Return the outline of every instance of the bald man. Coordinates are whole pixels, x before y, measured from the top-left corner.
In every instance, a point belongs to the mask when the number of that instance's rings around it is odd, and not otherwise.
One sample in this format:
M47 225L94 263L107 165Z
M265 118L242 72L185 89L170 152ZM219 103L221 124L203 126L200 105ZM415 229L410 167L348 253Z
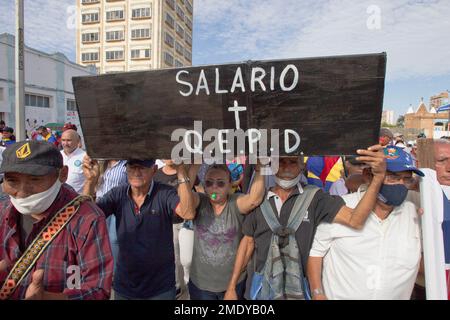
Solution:
M87 153L77 146L79 146L80 138L78 134L75 130L70 129L66 130L62 133L61 141L63 149L61 152L64 161L64 165L68 166L69 169L68 176L66 183L70 185L76 192L81 193L84 185L85 179L82 168L83 157Z

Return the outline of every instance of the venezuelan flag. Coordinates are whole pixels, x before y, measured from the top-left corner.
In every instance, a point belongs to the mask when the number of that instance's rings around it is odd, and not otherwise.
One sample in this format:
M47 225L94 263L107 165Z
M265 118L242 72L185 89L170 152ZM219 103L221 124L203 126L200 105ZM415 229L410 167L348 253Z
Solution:
M324 190L324 191L328 192L333 182L341 178L341 174L343 170L343 166L342 162L341 157L315 156L313 157L305 157L306 166L307 170L307 176L308 184L316 185Z

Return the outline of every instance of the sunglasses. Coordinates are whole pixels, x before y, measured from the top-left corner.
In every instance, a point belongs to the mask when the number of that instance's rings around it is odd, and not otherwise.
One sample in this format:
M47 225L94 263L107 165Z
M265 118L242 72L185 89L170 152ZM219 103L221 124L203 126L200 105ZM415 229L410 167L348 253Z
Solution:
M205 182L205 186L208 187L208 188L213 186L214 185L215 185L220 188L221 188L225 187L226 183L225 181L221 180L206 180Z

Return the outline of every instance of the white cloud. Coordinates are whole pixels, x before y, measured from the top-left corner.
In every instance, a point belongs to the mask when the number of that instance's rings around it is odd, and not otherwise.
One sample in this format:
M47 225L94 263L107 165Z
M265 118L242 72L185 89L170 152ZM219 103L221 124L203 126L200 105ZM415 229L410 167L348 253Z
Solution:
M75 41L76 32L75 27L67 23L72 17L68 9L77 3L73 0L60 0L56 1L52 0L24 0L25 12L24 22L25 26L25 42L27 46L49 53L60 52L64 53L69 59L74 60L76 44ZM15 0L2 0L2 8L0 12L0 33L7 32L15 34Z
M239 55L243 58L262 59L288 58L378 52L386 51L388 55L388 76L390 80L410 77L443 75L450 73L450 42L447 37L450 30L450 20L447 15L450 10L450 1L446 0L413 1L409 0L375 1L332 0L328 1L283 1L279 0L267 1L224 1L196 0L195 18L199 24L197 32L204 34L199 40L204 41L218 37L219 48L205 48L205 56L210 55L212 51L235 57ZM367 27L367 21L371 15L367 13L367 8L372 5L380 7L381 28L372 30ZM222 25L226 21L226 31L219 33L218 24Z
M194 59L195 63L214 62L230 62L249 59L272 59L377 52L387 51L388 57L388 78L392 80L413 77L446 75L450 73L450 42L448 36L450 29L450 1L444 0L306 0L194 0ZM67 55L71 60L75 60L76 30L67 26L67 21L74 18L67 9L76 4L76 0L25 0L25 40L27 45L46 52L54 52L59 51ZM0 21L0 32L14 33L14 0L1 0ZM369 30L366 25L369 15L366 9L372 5L378 6L381 11L381 29Z

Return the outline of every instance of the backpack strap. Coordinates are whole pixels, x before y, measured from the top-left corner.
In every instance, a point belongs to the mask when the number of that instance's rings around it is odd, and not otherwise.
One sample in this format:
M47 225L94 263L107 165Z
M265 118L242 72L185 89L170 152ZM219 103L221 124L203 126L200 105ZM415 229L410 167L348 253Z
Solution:
M287 224L287 228L294 230L294 234L297 229L298 229L307 213L310 205L315 195L319 188L315 186L309 185L305 186L303 194L299 195L296 200L293 207Z
M270 204L269 200L265 199L260 206L262 213L272 232L282 237L286 237L290 234L294 234L299 227L303 220L306 215L308 208L312 201L315 195L319 188L315 186L308 185L304 187L304 192L296 198L295 202L293 207L286 227L281 226Z
M273 209L270 204L269 200L268 199L264 199L260 206L261 210L262 213L267 223L272 231L272 232L276 234L277 232L281 227L281 226L277 217Z

